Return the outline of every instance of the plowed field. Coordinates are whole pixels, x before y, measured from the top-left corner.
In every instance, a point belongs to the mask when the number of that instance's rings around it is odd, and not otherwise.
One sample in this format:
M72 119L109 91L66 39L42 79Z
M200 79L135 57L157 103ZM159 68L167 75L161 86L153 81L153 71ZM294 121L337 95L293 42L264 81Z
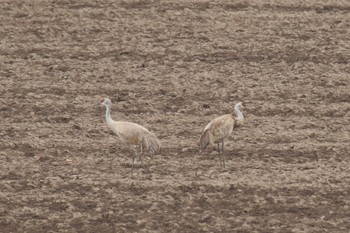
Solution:
M317 0L298 1L260 0L231 1L227 0L122 1L96 0L77 1L72 0L2 0L0 7L0 232L244 232L248 233L257 232L350 232L350 63L350 5L349 1ZM162 143L161 155L146 155L144 169L137 160L133 175L131 175L131 153L106 126L103 107L99 104L105 96L112 100L112 119L130 121L143 125L158 136ZM239 101L246 101L244 126L236 129L226 144L226 168L221 170L215 146L199 152L198 139L206 124L215 117L233 112L233 105Z

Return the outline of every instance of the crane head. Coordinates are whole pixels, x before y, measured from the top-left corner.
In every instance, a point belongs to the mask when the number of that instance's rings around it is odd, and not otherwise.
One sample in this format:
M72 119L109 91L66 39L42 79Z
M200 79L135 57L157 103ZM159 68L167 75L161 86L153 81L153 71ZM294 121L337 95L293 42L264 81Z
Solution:
M238 102L235 106L235 107L244 109L246 107L245 102Z
M111 104L111 100L107 98L104 98L101 103L101 105L106 106L110 106Z

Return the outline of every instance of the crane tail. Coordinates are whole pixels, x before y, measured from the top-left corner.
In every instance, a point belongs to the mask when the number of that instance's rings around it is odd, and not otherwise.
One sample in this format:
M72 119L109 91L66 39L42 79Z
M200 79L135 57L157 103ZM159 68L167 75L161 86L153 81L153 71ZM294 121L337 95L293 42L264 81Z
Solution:
M205 130L200 137L199 146L200 150L204 149L208 146L210 141L209 138L209 134L208 130Z
M154 133L150 133L146 135L145 134L144 140L144 144L146 144L146 148L154 154L158 154L160 152L161 148L161 144L159 140Z

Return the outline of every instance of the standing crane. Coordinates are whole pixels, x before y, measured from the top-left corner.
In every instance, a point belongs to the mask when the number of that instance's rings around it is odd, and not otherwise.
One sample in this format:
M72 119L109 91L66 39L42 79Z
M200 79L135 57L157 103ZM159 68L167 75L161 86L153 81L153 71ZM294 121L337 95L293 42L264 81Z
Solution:
M127 145L132 152L133 155L132 160L132 166L131 173L133 173L134 163L135 159L137 156L137 151L136 147L139 147L139 158L141 162L142 166L143 166L142 156L144 151L149 151L155 154L159 153L161 149L161 144L159 140L154 133L152 133L142 126L138 124L130 122L122 121L116 121L112 120L110 113L111 111L111 107L112 103L110 99L104 98L102 103L100 103L106 107L106 114L105 116L107 125L119 138L123 143Z
M233 129L243 124L244 120L244 117L241 111L241 109L245 108L245 103L240 102L235 105L234 110L237 117L234 117L233 114L227 114L216 118L209 122L203 131L200 137L200 141L199 145L201 150L206 148L210 143L210 145L217 144L217 148L219 153L219 159L220 167L225 167L224 144L224 140L229 137L229 136L233 131Z

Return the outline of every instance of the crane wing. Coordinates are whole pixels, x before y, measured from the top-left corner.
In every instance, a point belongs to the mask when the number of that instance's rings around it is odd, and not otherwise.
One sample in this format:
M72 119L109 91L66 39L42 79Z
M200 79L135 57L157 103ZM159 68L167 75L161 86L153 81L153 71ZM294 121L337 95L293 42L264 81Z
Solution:
M200 137L199 145L200 149L204 149L208 146L210 141L209 138L209 134L208 130L204 130Z
M235 121L232 115L231 114L227 114L219 117L215 119L211 128L211 131L213 135L213 141L215 142L227 137L231 134L235 123Z
M200 137L199 144L200 149L205 149L210 143L210 133L209 133L213 125L214 125L215 119L211 121L206 125L206 126L203 131Z
M145 134L143 138L143 143L145 143L146 148L150 151L155 154L158 154L160 152L161 148L161 144L159 140L154 133L148 132L150 133Z
M234 118L233 118L232 114L226 114L228 115L223 115L214 119L210 122L208 123L203 132L200 138L200 149L205 149L209 144L218 142L219 141L229 136L231 133L233 129L235 122Z
M206 125L206 127L204 128L204 132L205 131L211 128L213 125L216 119L215 119L211 121Z
M154 133L152 133L149 131L144 127L138 124L130 122L124 122L120 121L118 122L114 122L114 127L118 128L116 129L117 133L116 133L123 142L127 144L136 145L142 145L142 146L145 150L149 150L153 153L155 154L159 153L161 148L161 144L159 140Z
M149 132L147 129L140 125L130 122L125 122L120 121L116 122L113 122L113 124L111 128L118 136L123 142L127 144L138 145L140 144L142 137L142 135Z

